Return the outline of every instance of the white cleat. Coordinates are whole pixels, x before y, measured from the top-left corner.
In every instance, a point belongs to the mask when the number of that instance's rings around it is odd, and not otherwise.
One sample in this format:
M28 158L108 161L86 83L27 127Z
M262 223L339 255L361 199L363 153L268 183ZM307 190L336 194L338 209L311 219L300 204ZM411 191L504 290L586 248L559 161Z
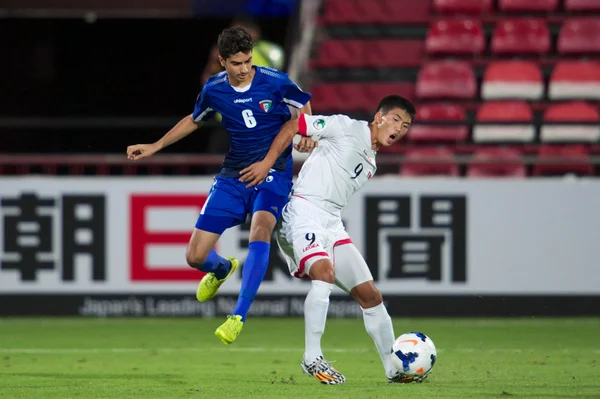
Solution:
M345 382L345 378L342 374L332 367L330 363L321 356L319 356L315 361L310 364L306 364L304 360L301 362L301 366L305 374L312 376L317 379L320 383L332 385L337 384L341 384Z

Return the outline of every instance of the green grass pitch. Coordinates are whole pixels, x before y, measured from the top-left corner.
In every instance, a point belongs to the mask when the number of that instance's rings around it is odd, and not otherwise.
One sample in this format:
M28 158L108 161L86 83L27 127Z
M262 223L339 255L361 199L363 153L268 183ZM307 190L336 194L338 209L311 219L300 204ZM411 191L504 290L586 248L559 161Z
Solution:
M326 356L347 378L346 384L339 386L325 386L302 374L299 364L303 351L303 320L250 318L237 342L226 347L212 333L224 319L158 319L0 318L0 398L215 398L400 398L404 399L445 398L600 398L600 319L394 319L396 335L409 331L421 331L433 338L438 350L438 360L429 379L423 384L387 384L373 343L365 332L361 319L329 319L323 344Z

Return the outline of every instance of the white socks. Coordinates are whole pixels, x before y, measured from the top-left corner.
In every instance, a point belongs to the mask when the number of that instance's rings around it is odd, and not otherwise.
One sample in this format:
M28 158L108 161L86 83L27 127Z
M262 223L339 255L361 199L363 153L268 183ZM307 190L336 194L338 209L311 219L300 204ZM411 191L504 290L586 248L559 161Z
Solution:
M315 359L322 355L321 344L321 339L324 333L329 303L330 294L334 285L323 281L313 280L311 288L307 295L304 306L305 328L305 346L304 361L308 364L312 363ZM391 351L395 338L391 317L389 315L385 306L382 303L374 307L366 309L362 309L365 328L368 333L374 341L384 367L387 376L391 378L397 373L391 361Z
M392 364L390 355L395 338L391 317L390 317L384 304L382 303L374 307L366 309L362 309L363 313L364 322L366 330L375 343L385 370L388 377L393 377L397 372Z
M308 364L312 363L317 357L322 356L321 343L321 338L324 332L329 304L329 300L330 294L333 288L333 284L318 280L313 280L311 283L312 285L306 297L304 306L305 328L305 348L304 361Z

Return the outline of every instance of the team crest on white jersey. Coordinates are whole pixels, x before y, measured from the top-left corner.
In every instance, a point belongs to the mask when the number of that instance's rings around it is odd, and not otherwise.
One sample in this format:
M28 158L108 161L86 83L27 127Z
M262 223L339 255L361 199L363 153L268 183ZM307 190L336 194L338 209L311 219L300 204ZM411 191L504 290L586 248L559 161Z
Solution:
M323 130L325 127L325 120L323 119L316 119L313 123L313 127L317 130Z
M267 113L271 110L272 106L272 101L270 100L263 100L259 102L259 105L263 111Z

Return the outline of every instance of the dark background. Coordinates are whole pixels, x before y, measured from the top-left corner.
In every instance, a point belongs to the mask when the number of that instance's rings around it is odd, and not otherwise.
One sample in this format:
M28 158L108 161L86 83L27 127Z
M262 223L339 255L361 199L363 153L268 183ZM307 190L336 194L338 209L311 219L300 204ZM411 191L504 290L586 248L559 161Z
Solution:
M12 11L17 17L0 19L0 152L21 153L122 153L127 145L156 140L181 118L192 112L195 99L202 87L201 75L206 65L208 54L220 31L229 26L235 17L250 16L260 25L264 39L286 46L290 16L281 16L240 14L253 8L213 7L205 1L197 1L186 9L177 11L174 18L111 17L111 13L84 14L78 17L33 18L25 11ZM207 141L215 130L210 124L199 134L169 148L170 152L198 153L206 152ZM78 15L72 14L59 12L55 15ZM199 9L204 10L206 15L199 15ZM138 4L132 0L126 4Z

